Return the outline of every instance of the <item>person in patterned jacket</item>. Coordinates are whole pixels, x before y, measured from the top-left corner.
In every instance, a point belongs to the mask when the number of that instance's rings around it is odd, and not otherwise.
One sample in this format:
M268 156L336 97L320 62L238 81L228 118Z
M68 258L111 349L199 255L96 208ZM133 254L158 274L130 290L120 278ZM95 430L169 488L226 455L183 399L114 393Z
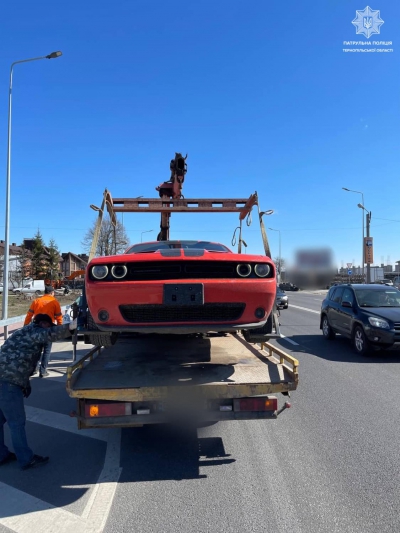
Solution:
M76 320L66 325L54 326L52 319L48 314L37 314L32 323L13 333L0 348L0 466L16 460L23 470L48 463L49 457L42 457L33 453L27 442L25 427L26 418L23 397L28 398L31 392L29 379L34 373L45 343L70 336L72 331L78 326ZM9 451L4 442L4 422L8 423L15 453Z

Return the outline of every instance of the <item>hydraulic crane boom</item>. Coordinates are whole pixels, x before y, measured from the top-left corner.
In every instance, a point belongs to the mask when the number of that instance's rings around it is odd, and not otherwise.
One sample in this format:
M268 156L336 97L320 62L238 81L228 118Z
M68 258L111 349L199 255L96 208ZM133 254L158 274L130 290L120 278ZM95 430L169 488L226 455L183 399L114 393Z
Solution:
M175 199L179 199L183 197L182 193L182 189L185 175L187 171L187 166L186 162L187 154L184 158L181 153L175 153L175 158L171 160L170 165L171 175L170 180L159 185L156 189L159 193L159 195L162 200ZM157 241L164 241L169 240L169 230L170 226L169 221L171 213L169 212L162 212L161 215L160 231L157 237Z

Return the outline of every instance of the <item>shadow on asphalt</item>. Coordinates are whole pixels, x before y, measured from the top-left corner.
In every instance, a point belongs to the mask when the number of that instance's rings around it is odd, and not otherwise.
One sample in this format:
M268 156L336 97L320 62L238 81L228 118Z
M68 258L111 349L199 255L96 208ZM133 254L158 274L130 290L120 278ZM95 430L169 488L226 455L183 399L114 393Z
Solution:
M231 464L236 461L225 452L221 437L199 438L195 428L185 428L166 425L164 426L145 426L141 428L129 428L122 430L121 455L121 463L122 471L120 482L135 482L169 480L200 479L208 477L200 472L200 467Z
M96 484L103 468L107 444L97 439L85 438L79 435L68 433L52 427L27 422L27 430L29 446L38 454L51 456L48 464L39 468L22 471L14 461L0 468L0 481L11 487L56 507L74 506L72 512L81 513L90 494L89 489ZM2 506L0 497L0 518L13 515L14 509ZM7 425L6 424L7 445L12 449Z
M335 339L328 341L321 335L291 335L289 339L299 344L299 346L289 344L287 340L283 339L276 339L275 342L284 350L299 353L307 353L314 356L331 361L357 363L388 363L395 364L400 363L400 350L398 349L371 351L369 355L363 356L359 355L354 351L350 340L337 334Z

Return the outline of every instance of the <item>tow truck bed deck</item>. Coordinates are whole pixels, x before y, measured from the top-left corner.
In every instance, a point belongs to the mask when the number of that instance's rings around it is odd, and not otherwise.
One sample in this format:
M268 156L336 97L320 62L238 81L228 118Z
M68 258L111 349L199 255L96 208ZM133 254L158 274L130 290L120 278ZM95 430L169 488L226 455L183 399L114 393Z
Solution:
M120 337L116 345L98 351L92 350L79 361L67 369L67 389L70 396L77 398L129 401L156 400L183 389L195 388L197 392L208 398L236 398L290 391L297 388L297 360L268 343L264 345L268 352L256 345L249 344L239 335L228 334L203 337L163 336Z

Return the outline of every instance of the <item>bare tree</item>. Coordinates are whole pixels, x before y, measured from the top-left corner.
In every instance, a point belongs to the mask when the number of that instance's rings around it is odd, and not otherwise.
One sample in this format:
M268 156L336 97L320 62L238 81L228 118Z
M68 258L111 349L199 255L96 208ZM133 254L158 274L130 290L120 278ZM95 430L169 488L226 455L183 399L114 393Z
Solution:
M21 252L18 258L17 266L16 271L16 286L22 286L23 280L26 278L31 276L31 271L32 251L28 250L23 242L20 246Z
M285 259L279 257L275 257L273 260L276 266L277 270L281 273L282 271L285 267L286 263Z
M96 249L96 256L112 255L121 253L126 249L130 242L125 229L121 222L118 219L115 228L107 214L103 219L99 237ZM96 218L91 226L87 231L81 243L86 253L89 253L93 239L97 218Z

